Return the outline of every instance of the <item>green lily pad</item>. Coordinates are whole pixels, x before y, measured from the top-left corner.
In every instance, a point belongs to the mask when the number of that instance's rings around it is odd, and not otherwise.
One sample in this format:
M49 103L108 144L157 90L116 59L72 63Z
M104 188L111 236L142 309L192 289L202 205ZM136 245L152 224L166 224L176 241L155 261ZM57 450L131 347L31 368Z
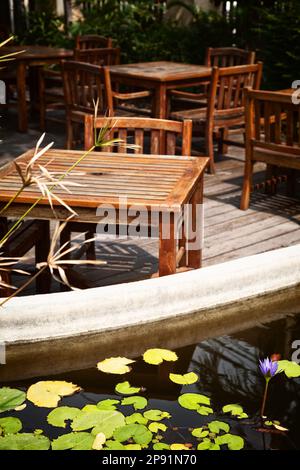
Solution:
M156 348L158 349L150 349L146 351L143 355L143 360L147 363L153 365L158 365L162 363L164 361L175 361L179 358L175 352L165 349L160 349Z
M113 440L107 440L105 444L105 448L109 450L124 450L125 448L125 446L121 443L117 441Z
M106 400L99 401L97 404L97 408L101 410L116 410L116 405L120 403L120 401L115 399L104 399Z
M280 371L284 372L288 379L289 378L293 378L300 377L300 365L294 362L286 360L280 360L282 361L278 361L278 372Z
M20 434L10 434L0 438L0 450L48 450L50 447L50 442L48 438L44 436L32 434L33 433L22 433Z
M218 445L227 445L229 450L241 450L244 446L244 440L242 437L230 434L224 434L224 435L216 437L215 442Z
M152 440L153 434L148 430L146 426L139 424L130 424L119 428L115 430L113 435L114 439L122 443L128 441L129 439L133 439L135 443L143 446L147 446Z
M207 406L211 405L210 404L210 398L206 396L200 394L194 393L187 393L180 396L179 395L178 401L180 405L184 408L191 410L196 410L198 411L202 405Z
M18 406L22 405L26 399L26 394L22 391L17 389L13 389L8 387L4 387L0 388L0 413L14 409Z
M230 429L230 427L228 423L219 421L213 421L207 424L210 431L211 432L215 434L219 434L221 430L222 431L225 431L223 432L228 433Z
M159 442L161 443L156 443L153 445L153 449L156 450L168 450L170 449L170 445L166 444L167 443L163 443Z
M167 418L171 418L171 415L167 412L155 409L151 410L149 410L145 412L144 412L143 416L149 420L152 421L160 421Z
M148 423L148 419L144 417L141 413L133 413L132 415L126 416L125 420L126 424L142 424L146 425Z
M165 431L167 430L167 426L165 424L158 422L154 422L150 423L149 427L148 427L151 432L155 434L156 434L160 431L166 432Z
M204 438L208 436L209 435L209 431L202 428L197 428L193 429L192 434L194 437L199 438Z
M122 400L121 404L125 406L130 405L132 405L136 411L137 410L143 409L147 406L148 402L146 398L139 396L134 396L130 397L127 397Z
M223 406L222 411L225 413L229 413L233 416L240 418L238 419L244 418L248 418L248 415L246 414L241 406L237 404L230 404Z
M48 415L47 417L47 421L50 425L58 427L66 428L66 421L71 420L73 420L81 411L80 409L73 407L62 406L52 410Z
M112 436L115 429L124 425L125 423L125 418L123 414L118 411L102 410L97 409L96 411L86 412L82 411L81 413L76 416L72 423L71 427L73 431L84 431L93 428L92 433L95 437L98 433L103 433L108 440Z
M190 385L195 383L199 380L199 376L195 373L193 372L188 373L183 375L178 374L174 374L170 373L169 376L170 380L175 383L181 385Z
M12 417L7 417L5 418L0 418L0 435L15 434L19 432L22 428L22 423L18 418Z
M85 432L80 432L76 433L72 433L66 434L59 437L52 442L52 450L91 450L94 442L96 438L89 433Z
M118 393L122 395L131 395L139 393L141 389L140 387L135 387L131 386L129 382L127 381L124 382L116 384L115 391Z

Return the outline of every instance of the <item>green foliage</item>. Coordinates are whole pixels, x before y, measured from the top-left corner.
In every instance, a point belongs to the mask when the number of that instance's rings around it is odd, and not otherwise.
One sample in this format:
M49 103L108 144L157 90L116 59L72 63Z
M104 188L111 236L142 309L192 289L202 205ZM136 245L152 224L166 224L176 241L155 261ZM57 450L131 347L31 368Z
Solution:
M73 47L73 40L69 39L65 31L63 19L54 14L51 14L44 12L32 12L28 14L28 20L29 28L24 30L23 35L19 34L18 39L21 44L25 44L46 45L60 47Z
M90 434L86 432L82 432L76 433L72 433L66 434L59 437L52 442L52 449L55 450L91 450L95 437Z
M126 406L128 405L132 405L136 411L137 410L144 409L147 405L148 402L146 398L139 396L134 396L130 397L127 397L122 400L121 404Z
M17 389L7 388L9 387L2 387L4 388L0 388L0 413L3 412L11 410L23 404L26 398L26 394L22 391Z
M121 426L125 425L125 419L122 413L116 411L102 410L98 410L87 412L82 410L75 418L72 423L71 427L73 431L84 431L93 428L92 434L96 435L99 433L103 433L108 440L113 434L114 430Z
M47 418L48 423L53 426L59 427L66 428L66 421L71 420L73 420L79 413L80 415L80 411L78 408L63 406L62 406L52 410L48 415Z
M48 450L50 447L50 442L48 438L44 436L27 433L23 433L21 434L9 434L5 436L0 438L0 450Z
M148 430L146 426L138 424L130 424L119 428L114 432L114 439L122 443L130 440L131 438L137 444L144 446L146 446L151 442L153 434Z
M282 371L283 372L284 372L288 379L289 378L295 378L300 377L300 365L294 362L286 360L280 360L282 361L278 361L278 372Z
M19 432L22 428L22 422L17 418L11 417L8 417L4 418L0 418L0 436L10 434L15 434Z
M124 395L132 395L140 392L141 388L139 387L132 387L128 381L124 381L126 382L119 383L116 385L115 390L118 393Z

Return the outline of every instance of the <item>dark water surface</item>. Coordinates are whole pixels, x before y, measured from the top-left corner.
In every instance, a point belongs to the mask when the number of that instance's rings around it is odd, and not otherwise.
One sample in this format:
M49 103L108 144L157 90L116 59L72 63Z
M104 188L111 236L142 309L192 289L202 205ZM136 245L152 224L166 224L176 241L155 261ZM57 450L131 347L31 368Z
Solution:
M169 422L171 429L167 431L165 442L192 442L189 428L198 427L215 419L225 420L232 425L232 432L245 437L249 449L279 448L300 449L300 379L286 379L282 373L271 380L266 413L269 419L279 420L281 424L289 429L287 437L276 434L258 432L254 423L257 419L264 387L264 380L258 369L258 360L276 353L281 355L283 359L290 359L294 351L292 345L294 341L300 339L300 315L290 315L284 319L243 331L237 334L224 336L200 342L199 344L177 349L179 360L174 363L164 363L160 366L149 366L139 359L133 366L133 370L127 375L117 376L100 373L96 368L71 372L45 378L40 380L67 380L79 385L84 389L81 393L61 399L60 405L82 407L88 403L96 403L104 398L113 397L115 384L128 379L132 385L142 386L146 388L144 395L149 399L149 408L169 411L172 416ZM182 389L169 381L169 372L182 373L193 370L200 375L199 383L184 387L184 392L199 392L212 398L212 406L217 414L203 417L194 412L181 408L176 401ZM46 418L50 410L29 405L21 412L8 412L1 415L17 416L21 418L24 427L23 431L28 432L42 428L51 439L71 430L63 430L47 425ZM250 416L249 420L232 420L221 413L222 406L231 403L239 403ZM39 379L7 384L10 386L27 387ZM132 407L122 407L122 413L132 414Z

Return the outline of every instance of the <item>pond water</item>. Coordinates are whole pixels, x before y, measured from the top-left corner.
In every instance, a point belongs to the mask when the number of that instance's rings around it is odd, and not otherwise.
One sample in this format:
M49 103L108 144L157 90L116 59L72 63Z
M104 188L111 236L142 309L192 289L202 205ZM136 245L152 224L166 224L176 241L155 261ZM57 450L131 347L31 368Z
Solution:
M114 398L114 387L119 382L129 380L131 385L142 386L147 390L142 394L150 400L148 408L168 411L172 416L168 422L169 428L165 436L164 442L194 443L189 428L200 427L204 424L216 419L228 422L231 426L231 432L244 437L247 449L300 449L300 434L299 430L300 414L300 379L287 379L282 373L271 380L266 412L268 418L280 421L281 425L289 429L287 435L276 433L262 433L257 430L257 426L264 385L264 380L258 368L258 360L276 353L281 355L282 359L291 359L294 341L300 339L300 315L289 315L284 319L243 331L237 334L223 336L203 341L198 344L176 349L179 360L173 363L165 362L159 366L151 366L139 360L133 365L133 369L129 374L118 376L100 373L96 368L71 372L49 377L46 380L66 380L78 384L84 390L70 397L66 397L61 400L60 405L75 406L81 408L87 404L95 404L106 398ZM70 432L70 428L62 429L49 426L46 419L49 409L35 407L29 403L22 412L5 412L2 416L17 416L23 421L23 431L32 432L37 428L42 429L48 437L55 438L63 433ZM179 394L189 392L201 393L210 396L215 415L201 416L180 407L177 401ZM169 380L169 372L184 374L188 371L195 371L201 378L196 384L184 386L184 391ZM222 413L222 406L230 403L239 403L249 415L249 419L242 420L232 419ZM30 380L6 384L11 387L25 388L39 379L35 378ZM119 409L125 414L133 411L124 406Z

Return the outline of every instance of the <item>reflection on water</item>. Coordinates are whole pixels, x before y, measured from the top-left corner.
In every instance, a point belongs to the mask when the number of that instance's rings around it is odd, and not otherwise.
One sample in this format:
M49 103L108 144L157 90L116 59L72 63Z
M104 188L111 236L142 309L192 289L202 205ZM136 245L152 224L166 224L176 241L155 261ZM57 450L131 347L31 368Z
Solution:
M223 336L176 350L180 359L174 363L164 363L160 366L151 366L139 361L134 365L132 373L122 376L122 380L130 380L131 385L144 386L147 390L146 394L150 399L150 407L163 409L172 413L171 425L180 429L167 432L178 434L177 439L190 441L189 427L198 427L216 418L223 419L220 415L205 417L197 416L179 407L176 401L181 389L169 381L169 372L184 373L188 370L197 372L200 376L200 382L191 386L185 387L184 392L201 392L211 397L214 409L220 412L223 405L230 403L240 403L251 417L257 417L263 391L264 381L258 369L258 359L278 353L285 359L291 359L293 351L292 344L294 340L300 339L300 316L289 316L284 319L230 336ZM287 380L281 373L271 381L267 412L269 418L276 419L290 430L288 438L261 434L254 429L253 421L233 421L226 419L232 423L232 431L245 437L248 443L248 448L262 449L266 447L300 448L300 433L298 432L300 419L300 379ZM87 403L95 403L111 395L116 383L120 382L120 377L101 374L95 369L67 373L47 378L72 381L83 387L84 391L72 397L65 397L60 404L82 407ZM38 409L30 405L21 413L27 431L42 427L50 437L57 437L57 431L46 424L46 416L50 410ZM37 381L35 380L9 385L26 386ZM174 442L176 438L168 436ZM126 415L126 410L122 410Z

